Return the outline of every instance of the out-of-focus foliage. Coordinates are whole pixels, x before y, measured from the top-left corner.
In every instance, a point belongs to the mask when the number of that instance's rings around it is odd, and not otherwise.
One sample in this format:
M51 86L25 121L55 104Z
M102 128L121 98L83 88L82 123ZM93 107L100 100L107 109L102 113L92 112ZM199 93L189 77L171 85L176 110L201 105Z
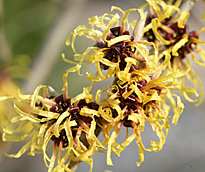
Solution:
M46 0L31 0L33 1L25 0L20 0L16 1L10 0L4 0L3 3L4 7L3 8L3 17L2 26L5 33L5 36L9 46L11 48L13 56L20 54L26 54L34 58L34 56L50 28L51 28L61 10L62 1Z

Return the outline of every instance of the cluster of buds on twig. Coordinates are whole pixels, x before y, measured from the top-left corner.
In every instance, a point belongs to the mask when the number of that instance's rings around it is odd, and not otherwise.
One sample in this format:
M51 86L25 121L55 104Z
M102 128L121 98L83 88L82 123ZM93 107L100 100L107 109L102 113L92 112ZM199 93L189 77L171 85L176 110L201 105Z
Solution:
M187 11L180 13L180 9L175 5L169 5L162 1L147 0L151 13L147 15L142 8L138 9L131 9L124 11L118 7L113 6L110 11L119 11L122 15L121 19L119 13L111 14L106 14L89 18L90 29L83 26L79 26L71 33L66 42L67 45L71 46L75 54L74 57L75 62L72 62L63 55L63 59L67 62L76 64L76 66L67 70L63 77L63 95L52 94L54 90L42 85L36 88L33 95L25 95L19 94L17 99L28 103L31 108L30 112L24 112L14 104L14 107L19 115L15 117L11 120L11 125L15 123L20 123L19 127L14 131L10 130L9 127L2 127L4 131L3 136L3 141L17 141L24 140L28 135L33 137L17 154L11 154L6 156L18 158L30 148L29 155L35 155L37 150L42 151L45 163L48 167L48 171L71 171L72 162L84 161L90 165L90 171L92 171L93 163L92 155L96 152L104 150L107 154L107 165L113 165L110 153L116 153L118 156L135 138L139 149L139 158L138 167L144 160L144 151L152 151L157 152L161 150L166 140L167 135L170 128L168 117L172 118L172 123L176 125L180 116L183 112L184 106L179 95L173 93L172 90L177 90L183 93L186 99L192 102L196 102L188 95L193 94L198 97L196 89L184 86L184 76L190 76L195 74L191 68L191 64L187 54L191 53L195 62L204 66L204 63L195 60L194 51L198 52L204 59L204 50L197 45L200 43L205 44L197 38L198 36L205 28L198 32L193 31L189 33L188 28L184 21L188 18L189 14ZM91 73L87 73L87 78L93 83L88 87L84 88L82 93L73 98L67 97L68 87L67 80L69 72L76 72L80 73L81 66L85 64L90 65L95 62L96 68L96 73L94 77ZM145 127L145 123L149 122L160 141L151 141L149 149L143 145L141 135ZM75 47L75 40L76 36L84 36L94 41L94 45L87 48L83 54L77 53ZM96 93L95 98L90 92L96 82L100 82L109 78L114 78L113 83L103 90L99 89ZM128 131L124 142L117 143L118 134L122 127L133 128L133 133L129 135ZM128 19L129 13L137 11L140 13L140 19L135 27L135 21L129 23ZM32 124L33 128L27 133L22 136L14 137L10 135L21 132L25 126ZM53 145L53 154L50 159L46 152L48 145ZM101 131L105 139L101 142L97 137ZM102 98L103 91L107 94L107 98ZM42 88L45 96L39 95ZM185 65L184 59L187 59L189 66ZM166 104L166 99L170 101L170 105ZM62 151L66 152L62 157ZM1 100L6 99L6 97L2 97ZM200 104L203 98L197 103ZM171 108L174 114L170 113ZM133 28L133 34L130 33Z

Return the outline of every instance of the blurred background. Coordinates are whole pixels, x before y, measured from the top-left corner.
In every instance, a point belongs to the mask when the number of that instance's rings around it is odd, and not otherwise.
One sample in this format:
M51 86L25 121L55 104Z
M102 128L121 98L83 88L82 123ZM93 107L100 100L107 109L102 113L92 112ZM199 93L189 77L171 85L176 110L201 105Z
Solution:
M118 6L125 10L132 8L137 8L144 4L145 0L31 0L20 0L16 1L10 0L0 0L0 71L6 71L14 83L21 88L21 92L32 94L37 85L44 84L49 85L56 89L60 94L63 86L62 77L66 70L73 66L62 60L61 54L65 53L67 59L73 60L73 53L70 47L65 46L65 42L69 34L79 25L84 25L88 26L88 18L106 13L110 13L111 6ZM172 125L168 135L167 140L162 150L158 153L149 153L145 152L145 160L140 167L136 167L136 162L139 161L138 152L138 148L135 141L123 151L120 158L112 154L114 166L106 166L106 154L101 153L97 153L93 156L94 162L94 167L93 172L102 172L106 170L110 170L114 172L136 172L145 172L149 171L156 172L160 171L165 172L189 172L196 171L200 172L205 171L205 133L205 101L200 107L195 107L194 104L183 100L186 108L181 116L177 126ZM0 142L0 172L25 172L47 171L43 161L42 155L37 155L34 157L29 156L25 153L21 158L17 159L4 157L4 152L15 153L22 147L23 143L11 144ZM69 90L69 96L73 97L82 91L83 86L89 86L90 84L85 75L86 71L94 73L95 66L84 66L81 71L84 75L79 77L77 74L69 74L68 78ZM203 11L205 7L203 1L198 1L195 5L187 22L191 30L199 31L201 27L205 26L205 22L201 22ZM150 141L156 138L149 125L147 125L142 135L145 146L149 147ZM77 40L78 52L83 52L87 46L92 46L94 42L91 42L86 39L80 38L80 41ZM202 67L193 63L193 67L205 86L205 69ZM97 83L91 92L95 94L96 90L100 88L102 89L112 82L112 80L107 80L101 83ZM85 172L89 171L89 166L82 161L76 172ZM126 131L122 129L120 136L117 141L119 143L124 140ZM139 20L138 13L131 13L129 20ZM201 33L199 39L205 41L205 34ZM100 134L99 139L104 139ZM13 65L13 68L8 67Z

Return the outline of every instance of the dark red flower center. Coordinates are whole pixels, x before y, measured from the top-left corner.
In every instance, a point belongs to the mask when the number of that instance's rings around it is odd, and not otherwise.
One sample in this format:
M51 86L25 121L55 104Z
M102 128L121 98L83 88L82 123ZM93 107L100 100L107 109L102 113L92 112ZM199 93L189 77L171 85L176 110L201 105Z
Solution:
M118 86L117 99L121 100L119 105L123 110L126 106L126 110L124 114L123 115L125 116L123 125L126 127L132 127L131 121L129 119L128 121L128 116L133 113L138 113L138 107L144 108L145 109L147 104L152 103L156 103L156 101L151 101L144 105L138 101L139 99L139 98L135 92L134 92L131 94L126 98L123 97L123 93L128 92L132 89L128 88L130 87L130 84L125 83L127 84L125 87L125 84L121 85L116 85ZM146 87L147 81L145 80L143 80L139 82L134 82L131 84L137 85L138 89L141 90L145 85ZM154 87L150 89L152 89L156 90L158 94L158 96L161 92L162 88L158 87ZM115 87L113 90L114 94L117 90ZM114 115L116 113L115 111Z
M179 56L181 59L185 58L185 53L191 53L189 52L193 51L197 44L192 41L192 37L199 39L198 38L198 34L197 36L196 31L189 32L189 28L188 25L185 25L184 28L179 28L178 25L178 21L170 26L171 29L174 30L174 34L166 33L165 38L166 40L170 40L170 41L174 40L175 41L170 44L165 46L168 48L175 45L177 43L182 39L183 39L183 35L186 34L188 35L188 41L183 45L179 48L177 52L178 52ZM171 53L171 61L173 62L174 57Z
M130 41L130 42L128 42L126 42L122 41L115 44L111 45L111 47L108 47L107 42L101 42L94 45L95 46L99 48L105 48L105 50L103 51L105 55L104 58L105 58L112 62L116 63L119 61L120 61L119 66L120 66L120 70L124 70L124 69L126 65L125 58L127 57L131 57L131 54L134 53L135 53L136 49L133 51L130 45L130 43L131 42L134 41L134 37L131 37ZM119 26L120 27L115 27L110 29L110 32L108 36L107 34L107 40L110 40L116 37L118 37L124 35L130 35L129 31L125 31L121 33L121 27ZM110 67L106 65L101 63L101 68L105 70L106 70Z
M145 31L143 38L148 41L151 42L155 42L157 39L152 29L149 29L146 33ZM151 23L151 20L158 17L157 16L156 14L153 15L149 15L146 19L145 26L146 26ZM170 26L169 21L173 18L171 15L170 17L163 20L162 23L164 25L169 27ZM161 28L159 27L157 30L160 35L164 38L166 33L166 31L165 31Z
M50 108L50 111L53 112L62 114L63 112L67 111L70 113L70 117L69 115L71 121L74 120L77 122L77 126L73 127L74 128L79 128L80 126L79 122L78 124L78 119L82 120L83 121L89 126L90 126L92 119L92 118L80 115L80 112L81 108L86 107L90 109L97 110L98 110L99 105L94 102L88 103L87 104L84 98L76 103L71 104L71 99L69 98L68 97L65 101L62 94L59 96L54 98L54 102L55 101L57 105ZM51 138L51 140L55 142L58 147L61 141L64 148L68 146L68 141L65 130L63 129L62 131L61 129L60 136L57 138L54 134ZM43 108L43 105L41 101L40 103L36 103L36 107L40 107ZM74 138L76 135L76 131L78 130L72 130L72 134ZM50 126L56 122L58 120L54 119L50 123L49 122ZM46 117L38 115L37 114L37 118L41 119ZM63 124L66 120L68 117L64 119L61 124ZM98 120L99 124L101 120L100 119L96 119L97 122ZM50 97L51 100L54 97ZM99 117L94 117L97 118ZM46 122L41 122L44 123Z

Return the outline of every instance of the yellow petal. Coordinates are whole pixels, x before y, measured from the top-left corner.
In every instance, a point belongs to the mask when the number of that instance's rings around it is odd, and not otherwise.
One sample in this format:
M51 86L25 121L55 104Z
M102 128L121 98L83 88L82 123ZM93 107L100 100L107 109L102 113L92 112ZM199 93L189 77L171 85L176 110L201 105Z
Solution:
M178 56L179 55L177 51L182 47L183 44L184 46L187 41L188 43L188 35L184 34L182 39L173 46L172 53L174 56Z
M170 41L165 40L159 33L158 31L158 27L157 24L158 20L159 19L156 18L152 19L151 23L152 25L152 29L157 39L163 43L167 45L168 44L170 44Z
M184 26L186 22L189 17L190 13L189 15L189 12L185 11L184 10L180 17L178 23L178 27L180 28L184 28Z

